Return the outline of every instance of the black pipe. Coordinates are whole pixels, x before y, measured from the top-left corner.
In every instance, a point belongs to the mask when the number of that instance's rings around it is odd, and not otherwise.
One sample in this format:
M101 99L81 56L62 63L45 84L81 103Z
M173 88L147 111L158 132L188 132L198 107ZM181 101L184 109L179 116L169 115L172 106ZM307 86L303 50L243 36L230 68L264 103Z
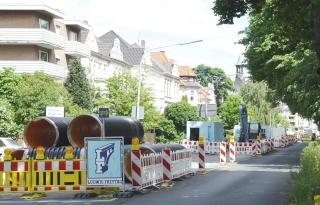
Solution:
M104 125L104 137L114 137L119 136L124 137L124 144L131 144L132 137L137 137L141 141L143 137L144 133L143 127L139 121L134 118L125 116L111 116L107 118L102 119L95 115L80 115L72 120L68 127L68 137L70 144L74 147L84 147L84 137L101 137L103 134L102 130Z
M30 121L26 126L24 130L24 141L26 145L30 148L35 148L39 146L45 147L64 146L70 145L67 135L68 127L73 118L51 117L37 117Z

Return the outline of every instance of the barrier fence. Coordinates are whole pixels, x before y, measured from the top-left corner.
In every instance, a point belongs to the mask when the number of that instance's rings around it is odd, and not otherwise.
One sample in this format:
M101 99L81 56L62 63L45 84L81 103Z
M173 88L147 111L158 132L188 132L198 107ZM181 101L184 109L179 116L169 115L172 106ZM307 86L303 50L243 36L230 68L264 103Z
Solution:
M169 182L172 180L192 173L191 167L192 163L192 154L191 150L182 150L172 151L169 149L163 149L162 153L158 153L149 155L141 155L140 150L136 150L131 152L132 176L132 186L136 189L140 189L145 188L151 186L155 186L160 183L165 182Z

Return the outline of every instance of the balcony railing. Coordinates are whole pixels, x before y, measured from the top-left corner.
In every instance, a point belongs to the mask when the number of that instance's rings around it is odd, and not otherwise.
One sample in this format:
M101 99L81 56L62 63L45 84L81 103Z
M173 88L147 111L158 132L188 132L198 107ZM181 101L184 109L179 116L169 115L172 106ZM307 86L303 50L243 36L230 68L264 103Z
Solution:
M56 78L62 79L65 77L64 68L61 66L54 64L42 61L0 61L0 67L1 71L4 67L13 67L15 68L15 72L16 74L29 73L33 73L36 71L43 71L43 72L52 76Z
M27 28L29 29L21 28L1 28L0 31L0 45L36 45L50 49L64 49L64 37L61 36L53 32L49 31L45 29L35 28Z
M84 44L77 41L67 41L65 47L65 54L74 55L81 57L87 57L87 59L90 55L90 50L89 46Z

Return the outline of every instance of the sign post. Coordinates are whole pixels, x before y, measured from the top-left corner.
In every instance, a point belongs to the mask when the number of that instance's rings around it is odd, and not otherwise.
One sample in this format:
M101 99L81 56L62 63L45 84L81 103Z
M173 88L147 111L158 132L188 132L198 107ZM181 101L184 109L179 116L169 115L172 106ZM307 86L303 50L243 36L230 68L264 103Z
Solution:
M103 187L111 189L109 191L119 190L120 187L123 187L123 191L125 189L124 170L124 145L124 141L123 137L107 137L109 138L101 137L85 137L84 141L86 150L86 168L87 172L86 177L86 191L88 187Z

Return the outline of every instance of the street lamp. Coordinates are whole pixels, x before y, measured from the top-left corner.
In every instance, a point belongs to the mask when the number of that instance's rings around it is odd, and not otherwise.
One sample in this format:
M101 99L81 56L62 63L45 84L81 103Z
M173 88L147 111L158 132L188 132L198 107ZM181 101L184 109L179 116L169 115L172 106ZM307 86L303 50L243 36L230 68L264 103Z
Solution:
M271 123L272 117L272 110L276 109L277 108L272 108L270 111L270 128L272 125L272 121Z
M138 74L138 89L137 100L136 115L136 119L139 120L139 113L140 97L141 81L141 70L142 64L145 54L153 50L163 48L175 46L180 45L184 45L196 43L204 41L202 40L196 40L198 41L194 41L183 43L179 43L165 46L157 47L149 49L146 51L144 51L140 61L140 64Z

